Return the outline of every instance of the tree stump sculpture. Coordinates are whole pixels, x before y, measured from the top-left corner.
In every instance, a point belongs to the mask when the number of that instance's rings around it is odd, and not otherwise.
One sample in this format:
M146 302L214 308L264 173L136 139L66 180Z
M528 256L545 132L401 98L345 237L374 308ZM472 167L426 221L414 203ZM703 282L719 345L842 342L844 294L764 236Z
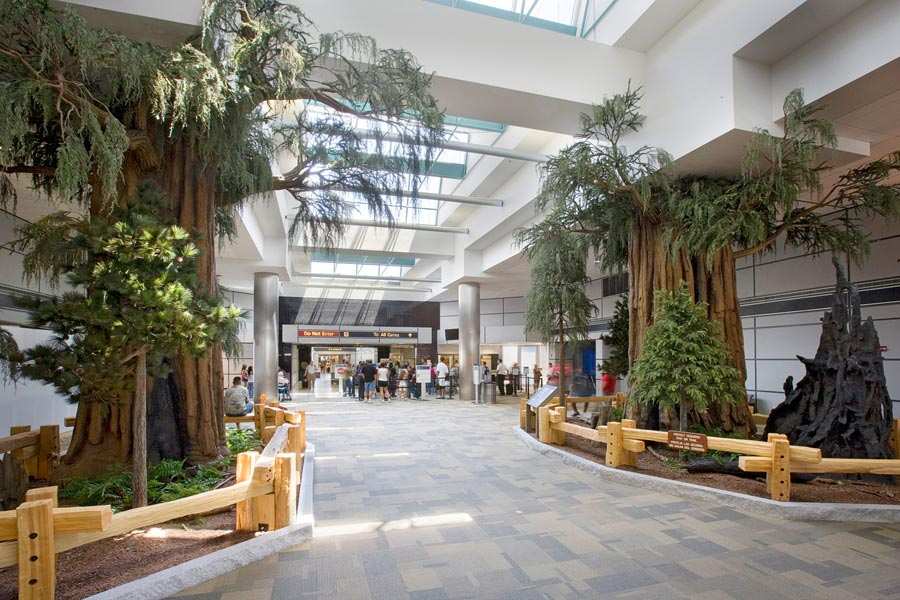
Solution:
M879 339L871 317L862 323L858 288L850 283L837 261L833 260L837 274L837 283L831 311L825 313L819 346L814 359L798 357L806 366L806 374L793 389L785 385L786 400L770 412L763 439L770 433L784 433L793 444L820 448L825 457L870 458L892 458L890 445L892 417L892 405L887 388Z

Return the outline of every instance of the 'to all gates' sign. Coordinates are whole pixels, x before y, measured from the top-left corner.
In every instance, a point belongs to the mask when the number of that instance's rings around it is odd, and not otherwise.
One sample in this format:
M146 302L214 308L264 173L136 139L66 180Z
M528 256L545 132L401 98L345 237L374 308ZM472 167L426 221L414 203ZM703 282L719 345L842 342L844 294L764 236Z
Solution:
M680 431L668 431L668 445L671 449L698 452L706 452L708 448L707 436L703 434Z

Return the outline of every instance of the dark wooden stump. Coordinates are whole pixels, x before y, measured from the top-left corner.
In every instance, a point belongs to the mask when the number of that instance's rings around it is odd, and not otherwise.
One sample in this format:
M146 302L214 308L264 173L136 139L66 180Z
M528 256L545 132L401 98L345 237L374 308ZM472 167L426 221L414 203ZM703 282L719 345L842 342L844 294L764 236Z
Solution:
M806 374L793 389L785 382L786 400L770 412L763 439L770 433L784 433L792 444L820 448L824 457L869 458L891 458L892 405L887 388L879 339L872 319L861 322L859 292L849 281L836 261L837 283L831 311L825 313L819 346L814 359L798 357L806 366Z

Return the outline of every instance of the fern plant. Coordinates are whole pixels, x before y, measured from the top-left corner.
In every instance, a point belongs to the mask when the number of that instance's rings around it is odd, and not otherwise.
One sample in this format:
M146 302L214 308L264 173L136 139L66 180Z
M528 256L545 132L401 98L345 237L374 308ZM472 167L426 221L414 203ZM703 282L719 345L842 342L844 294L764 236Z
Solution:
M689 410L704 412L711 403L737 403L744 395L739 374L729 363L727 351L717 324L706 318L707 308L701 303L695 303L685 286L673 291L658 290L655 295L654 322L647 331L643 352L631 369L632 399L640 404L679 409L680 429L687 430Z

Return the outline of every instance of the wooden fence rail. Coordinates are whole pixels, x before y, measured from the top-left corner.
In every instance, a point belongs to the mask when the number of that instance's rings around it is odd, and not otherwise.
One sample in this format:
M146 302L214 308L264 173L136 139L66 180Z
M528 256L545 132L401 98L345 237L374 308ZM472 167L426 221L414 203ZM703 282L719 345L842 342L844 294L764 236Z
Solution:
M0 541L0 550L0 568L18 564L19 600L52 600L55 596L56 554L86 544L172 520L236 505L235 529L239 531L266 531L284 527L296 522L298 490L302 460L306 447L306 415L301 411L293 411L278 407L256 405L259 417L254 417L267 441L262 451L241 453L236 458L236 484L172 501L124 511L113 514L109 506L74 507L57 507L57 487L36 488L26 492L26 501L13 511L0 511ZM6 442L5 451L15 451L29 447L42 438L41 432L25 432L1 440ZM277 425L266 425L267 412L271 415Z
M766 474L767 488L772 499L786 501L790 500L790 485L791 473L814 473L900 475L900 459L869 459L823 458L820 449L791 445L784 434L769 434L766 441L702 436L703 449L739 454L739 468L748 472L761 472ZM562 445L566 444L566 434L606 444L606 464L611 467L636 466L636 455L646 450L645 442L670 443L670 432L635 428L634 420L623 420L592 428L565 421L562 407L551 404L538 409L538 435L541 442ZM894 435L895 452L900 452L900 435ZM900 419L896 419L894 432L900 432Z

